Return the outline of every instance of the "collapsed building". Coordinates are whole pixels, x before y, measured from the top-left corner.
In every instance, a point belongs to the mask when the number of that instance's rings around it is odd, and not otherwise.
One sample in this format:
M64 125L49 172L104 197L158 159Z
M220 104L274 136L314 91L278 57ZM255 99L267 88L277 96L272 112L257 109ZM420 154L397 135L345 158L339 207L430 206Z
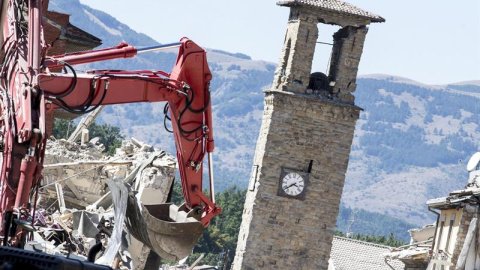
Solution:
M134 139L124 142L113 157L102 156L103 146L98 143L98 137L81 144L63 139L59 140L52 138L48 145L42 185L35 226L38 227L34 240L27 245L26 249L61 255L69 255L82 260L91 260L128 269L134 268L139 269L144 268L148 257L159 262L159 258L150 252L150 248L124 232L123 224L126 219L127 196L124 184L129 183L135 191L136 197L145 204L161 204L167 201L175 174L176 162L173 156ZM102 258L88 258L88 253L96 245L107 247ZM118 259L117 251L122 254L123 261L113 262Z
M334 237L331 256L328 270L341 269L382 269L415 270L469 270L480 269L480 242L479 217L480 211L479 207L480 199L480 151L472 156L467 165L469 176L468 182L465 189L450 192L448 196L432 199L427 201L428 210L437 217L436 223L427 225L420 229L413 229L409 230L411 240L409 244L399 247L389 247L341 237Z
M467 165L467 169L469 173L469 178L465 189L450 192L448 196L429 200L427 204L429 211L433 213L437 216L437 220L435 224L431 226L426 226L420 230L411 230L412 240L411 244L401 249L394 250L390 253L386 254L386 258L397 259L403 262L406 270L452 270L463 269L467 270L480 269L480 244L479 215L480 211L479 207L480 199L480 151L472 156Z
M175 158L171 155L134 139L124 142L113 157L108 157L103 154L104 147L99 142L99 138L88 139L88 132L84 131L88 124L81 122L78 128L68 140L51 138L47 144L42 180L42 184L38 191L39 202L34 211L33 223L18 224L25 229L33 232L33 238L25 244L25 249L90 261L123 268L144 268L146 264L158 265L160 257L151 251L153 243L147 239L151 233L144 224L141 230L133 229L138 234L146 232L147 236L140 240L150 245L145 244L124 232L124 223L133 228L132 221L138 217L128 213L143 214L144 204L157 205L165 203L171 190L176 164ZM57 55L93 49L102 44L100 39L78 28L70 23L70 15L48 10L49 1L43 1L43 26L45 42L49 45L48 55ZM56 110L54 114L48 114L47 118L73 119L79 116L63 110ZM95 113L84 118L90 123L101 110L101 106ZM52 134L53 126L47 126L48 133ZM99 257L99 249L103 249L103 255ZM128 207L139 211L127 211ZM81 144L76 142L81 135ZM93 250L98 252L88 254Z
M173 75L158 70L145 75L145 71L99 71L79 77L71 65L132 56L141 51L124 43L110 48L77 53L70 52L89 50L101 44L99 39L71 25L68 14L48 12L48 1L6 1L2 7L2 24L15 26L1 34L7 48L2 66L6 80L4 100L7 109L3 108L5 140L2 185L3 246L7 246L1 256L9 264L23 264L30 258L37 258L64 261L59 257L36 254L32 250L71 257L117 268L144 268L145 264L158 268L160 258L170 261L177 261L188 256L212 218L221 213L221 208L214 204L212 161L213 142L211 104L203 98L193 99L194 93L198 97L208 94L211 75L203 49L185 37L173 45L156 46L155 50L173 47L180 47ZM171 193L176 161L172 156L133 139L118 149L114 157L105 157L101 154L103 147L96 138L89 140L87 132L82 132L81 144L77 144L75 139L46 141L53 129L54 118L74 119L79 114L90 112L103 104L117 104L143 102L154 102L168 101L170 115L179 121L172 125L176 146L185 203L180 208L166 201ZM203 158L209 152L210 199L202 192ZM20 254L13 247L24 248L31 251ZM91 266L98 270L110 267ZM129 53L124 55L127 46Z

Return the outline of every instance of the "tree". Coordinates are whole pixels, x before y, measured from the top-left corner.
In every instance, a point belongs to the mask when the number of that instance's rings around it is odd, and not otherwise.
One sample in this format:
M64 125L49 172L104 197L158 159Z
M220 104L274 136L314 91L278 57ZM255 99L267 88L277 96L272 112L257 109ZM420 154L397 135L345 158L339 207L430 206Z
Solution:
M57 119L54 120L53 132L53 136L58 139L64 138L66 139L75 128L74 123L73 125L73 120Z
M406 244L406 243L398 239L391 232L388 237L388 238L382 235L374 236L376 235L366 235L358 233L353 235L351 238L357 240L384 245L392 247L398 247ZM335 235L344 237L344 234L340 232L336 231Z
M88 129L90 138L99 137L101 142L105 147L105 151L107 155L112 155L115 153L115 149L121 146L121 143L124 138L120 131L119 127L113 126L108 124L104 124L100 125L92 122ZM53 136L58 139L67 139L75 127L73 120L55 119L54 122L53 132Z
M216 203L222 208L222 212L220 216L214 218L209 225L200 238L198 243L195 247L192 254L187 261L189 265L197 259L200 254L205 253L206 255L202 260L202 264L214 265L223 267L224 257L228 253L228 264L226 269L229 269L234 257L241 220L246 193L246 190L241 190L234 186L216 194ZM181 189L180 184L175 184L173 190L174 194L172 199L177 203L183 199L179 197L181 193Z
M121 146L122 141L124 137L120 132L119 127L114 126L107 124L100 125L93 123L88 127L90 138L99 137L101 142L105 147L105 151L107 155L112 155L115 153L115 149Z
M216 266L222 268L228 252L227 269L229 269L235 255L237 240L241 223L244 203L247 190L243 190L234 186L216 194L216 202L222 209L222 213L213 219L200 238L197 244L193 250L193 254L188 257L187 264L191 264L204 252L205 256L200 263ZM353 239L395 247L407 244L396 238L392 232L387 238L386 235L360 234L358 233L352 236ZM180 181L176 181L172 188L171 202L179 205L184 202ZM341 231L335 231L336 236L346 237ZM377 217L376 222L380 223L384 222ZM364 210L359 211L361 217ZM209 192L204 192L207 196ZM349 218L347 214L345 218ZM390 225L390 223L385 224Z

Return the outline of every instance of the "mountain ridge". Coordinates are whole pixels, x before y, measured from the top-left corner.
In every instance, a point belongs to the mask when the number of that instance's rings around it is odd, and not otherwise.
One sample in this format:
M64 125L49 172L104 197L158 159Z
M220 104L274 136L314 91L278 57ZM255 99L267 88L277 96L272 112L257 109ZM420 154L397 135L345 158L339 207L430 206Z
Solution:
M475 105L480 101L480 81L460 82L443 85L430 85L397 76L382 74L359 75L355 94L356 105L364 109L357 123L342 200L347 207L356 207L379 213L386 213L419 226L433 222L433 218L426 209L425 202L429 199L446 195L452 190L463 188L467 181L465 169L458 164L458 160L465 160L480 147L476 138L480 137L480 107ZM264 89L271 87L276 64L259 60L251 60L247 55L207 49L209 65L214 75L211 86L216 148L214 162L219 191L235 184L243 189L247 184L263 111ZM116 125L128 136L133 136L170 152L175 152L171 135L163 131L163 104L143 103L106 107L98 118L98 122ZM142 42L159 44L152 39L122 24L109 15L80 4L77 0L51 0L54 8L61 5L64 12L71 12L73 24L103 39L105 46L113 46L122 40L138 46ZM176 57L173 51L138 55L138 57L80 66L79 69L156 69L171 70ZM97 18L104 27L85 12L78 12L84 9ZM122 31L121 37L117 31Z
M373 79L386 80L399 83L403 83L412 84L428 88L437 89L442 89L449 86L456 85L460 86L467 85L480 86L480 80L470 80L466 81L454 82L446 84L429 84L411 79L404 77L396 75L387 74L379 73L374 73L372 74L364 74L357 76L357 78L366 79Z

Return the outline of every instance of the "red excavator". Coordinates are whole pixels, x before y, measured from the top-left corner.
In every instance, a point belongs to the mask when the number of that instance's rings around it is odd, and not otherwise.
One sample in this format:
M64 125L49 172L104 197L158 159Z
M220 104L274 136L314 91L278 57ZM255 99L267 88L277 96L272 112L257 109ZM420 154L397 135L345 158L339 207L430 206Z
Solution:
M1 194L0 198L1 234L3 246L22 248L30 236L34 221L38 191L42 183L42 173L46 144L55 111L60 110L75 114L87 113L102 105L144 102L157 102L166 101L168 109L175 141L178 163L185 202L183 206L165 205L144 207L147 233L141 240L159 254L172 259L179 259L187 255L213 217L220 214L221 210L215 203L213 186L212 153L214 146L209 83L212 77L207 63L205 50L187 38L182 38L180 42L139 49L123 42L115 47L54 56L49 56L49 45L45 43L42 22L42 0L2 0L1 4L2 46L1 55L3 59L0 69L0 164ZM178 55L172 72L144 70L138 71L96 70L80 74L75 73L74 65L119 58L133 57L142 52L159 50L179 46ZM202 191L203 160L207 152L209 161L210 195L206 196Z

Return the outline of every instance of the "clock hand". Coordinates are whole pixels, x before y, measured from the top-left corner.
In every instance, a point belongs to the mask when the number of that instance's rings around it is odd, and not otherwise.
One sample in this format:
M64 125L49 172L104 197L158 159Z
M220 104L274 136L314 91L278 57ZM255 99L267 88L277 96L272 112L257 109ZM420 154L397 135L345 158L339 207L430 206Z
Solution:
M286 190L293 186L297 186L297 183L292 183L294 184L291 184L285 188L283 189Z

